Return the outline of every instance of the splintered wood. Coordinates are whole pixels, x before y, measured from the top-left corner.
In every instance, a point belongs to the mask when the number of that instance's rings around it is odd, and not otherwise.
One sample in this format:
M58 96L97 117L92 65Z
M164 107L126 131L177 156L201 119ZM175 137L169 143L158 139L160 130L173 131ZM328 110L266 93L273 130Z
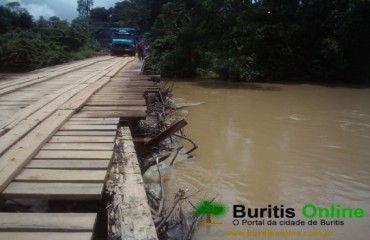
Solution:
M120 127L118 136L116 140L116 146L112 165L107 182L107 195L109 199L108 210L108 235L109 239L157 239L156 231L152 219L150 208L148 204L143 181L138 161L134 147L130 131L128 127Z

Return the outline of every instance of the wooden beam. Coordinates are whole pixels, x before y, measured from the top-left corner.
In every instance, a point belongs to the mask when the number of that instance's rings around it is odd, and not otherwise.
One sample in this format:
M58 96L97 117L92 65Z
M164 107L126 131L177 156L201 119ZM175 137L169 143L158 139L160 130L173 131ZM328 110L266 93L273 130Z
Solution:
M49 142L52 143L113 143L115 138L114 136L55 136L51 138Z
M59 130L87 130L100 131L104 131L108 130L113 131L117 130L117 122L116 124L110 125L92 125L86 124L82 125L74 124L67 124L63 125L61 129Z
M45 183L23 182L13 182L0 194L0 198L8 199L23 198L59 199L64 200L100 200L102 196L102 192L104 183Z
M71 232L92 232L95 224L96 218L97 213L0 213L0 231L48 231Z
M114 131L59 131L53 136L114 136L116 132Z
M42 239L47 240L91 240L93 235L93 234L92 230L91 232L0 232L0 239L9 240L38 240Z
M37 169L24 169L20 174L15 177L14 181L19 182L67 182L74 183L72 182L84 183L82 182L91 183L104 183L105 178L106 174L106 170L67 170Z
M27 169L62 169L66 170L70 169L93 170L106 170L108 167L110 161L108 160L64 160L66 159L60 160L54 159L50 160L48 159L46 160L33 160L24 168Z
M111 159L112 155L112 150L105 151L99 150L101 151L81 150L40 150L36 156L33 158L38 159Z
M93 117L91 118L98 117L118 117L126 119L145 119L146 117L146 111L139 111L132 110L128 111L82 111L77 114L77 116L84 117Z
M174 124L167 129L162 132L144 145L144 147L147 149L145 150L149 150L153 147L159 144L167 138L181 129L188 124L187 123L184 119L183 119L178 122Z
M114 144L110 143L48 143L44 145L42 149L45 150L82 150L97 151L101 150L112 151L114 146Z
M109 196L108 207L108 235L120 240L129 239L138 239L142 240L147 239L158 239L152 218L150 208L148 204L143 181L136 154L132 140L130 131L128 127L123 127L119 128L120 135L116 140L117 148L122 150L115 152L112 168L110 172L109 179L107 183L107 196Z

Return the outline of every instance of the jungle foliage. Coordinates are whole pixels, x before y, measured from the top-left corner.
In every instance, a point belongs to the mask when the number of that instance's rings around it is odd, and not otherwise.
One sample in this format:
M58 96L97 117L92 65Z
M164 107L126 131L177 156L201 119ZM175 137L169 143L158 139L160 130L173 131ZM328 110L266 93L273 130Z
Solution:
M109 47L109 34L107 30L111 27L134 27L150 44L150 60L163 76L190 77L198 75L216 74L225 80L244 81L266 81L343 82L370 83L370 0L199 0L134 0L118 1L113 8L92 8L93 0L77 0L90 6L89 12L69 23L54 17L48 20L41 18L35 22L28 12L16 3L0 7L0 54L1 70L25 70L57 63L90 54L92 48L100 49Z
M93 55L94 51L89 43L89 37L86 32L82 28L77 19L69 24L66 20L62 20L57 17L52 17L47 20L42 17L35 21L26 9L22 8L19 3L15 2L0 7L0 71L11 72L27 71L46 66L62 63L72 60L85 58Z
M154 60L163 75L183 77L212 72L225 79L240 81L306 81L315 82L356 82L361 83L370 82L370 0L272 0L256 1L234 0L174 0L164 5L153 27L154 39L151 48Z

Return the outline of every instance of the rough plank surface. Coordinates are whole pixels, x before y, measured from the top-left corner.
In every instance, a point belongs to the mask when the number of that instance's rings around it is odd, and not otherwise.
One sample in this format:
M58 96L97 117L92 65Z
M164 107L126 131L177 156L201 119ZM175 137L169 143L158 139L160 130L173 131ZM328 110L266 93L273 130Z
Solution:
M62 111L58 111L39 125L33 130L25 137L19 141L2 156L0 158L0 191L3 191L12 180L22 169L31 159L37 152L58 129L63 123L67 121L69 117L74 113L70 110L64 110Z
M0 213L0 231L54 231L77 232L91 232L94 226L96 217L96 213Z
M75 182L84 183L82 182L93 183L104 183L106 175L106 170L63 170L41 169L24 169L15 179L15 181L24 182L71 182L71 183Z
M8 199L21 198L33 198L52 199L75 200L88 200L101 199L102 195L103 183L43 183L21 182L12 182L2 193L0 197Z
M146 117L146 111L131 110L129 111L88 111L82 110L84 111L79 112L77 116L84 117L93 117L91 118L98 117L119 117L127 119L145 119Z
M86 124L82 125L72 124L66 124L59 130L87 130L100 131L104 131L108 130L113 131L117 129L117 124L109 125L90 125Z
M91 240L92 238L93 232L0 232L0 239L3 240Z
M111 150L105 151L99 150L101 151L73 150L69 151L69 150L42 150L33 158L36 159L111 159L112 155L112 151Z
M116 145L119 149L115 153L112 167L107 184L107 194L110 198L108 205L108 226L109 236L114 236L118 239L127 239L132 240L140 239L144 240L151 239L158 239L152 218L150 208L148 204L143 181L131 136L130 131L128 127L121 127L119 130L120 134L116 141Z
M108 150L112 151L114 146L114 144L112 143L48 143L44 145L42 149L45 150L88 150L92 151L105 150L109 151Z
M50 143L69 143L74 142L79 143L77 142L86 143L113 143L115 137L113 136L55 136L51 138Z
M114 131L59 131L53 136L113 136L117 133Z
M108 160L57 160L54 159L50 160L32 160L26 167L26 169L66 169L64 170L73 169L79 169L84 170L82 169L89 170L89 169L96 170L106 170L108 167L110 161Z

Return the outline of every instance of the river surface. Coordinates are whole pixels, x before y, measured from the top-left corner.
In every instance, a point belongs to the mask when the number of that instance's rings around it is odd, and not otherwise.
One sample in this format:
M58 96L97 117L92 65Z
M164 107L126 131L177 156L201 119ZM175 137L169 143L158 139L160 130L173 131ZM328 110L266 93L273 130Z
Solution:
M195 239L226 239L224 233L230 231L296 231L302 233L312 231L329 231L330 239L370 239L370 89L361 89L338 87L331 87L302 84L283 85L269 84L227 83L215 80L201 80L197 81L176 81L173 92L175 98L182 98L181 102L204 102L201 105L182 109L188 111L186 118L188 125L185 129L186 135L198 144L199 148L191 154L193 158L178 160L165 174L167 198L171 199L178 188L189 189L189 193L195 193L190 199L193 203L208 198L225 204L229 207L227 215L215 220L223 223L209 226L200 226L195 235ZM334 218L326 220L343 220L343 225L334 224L321 226L319 217L317 226L307 226L309 219L302 217L302 207L308 203L328 208L333 204L348 208L361 208L365 210L365 215L362 219ZM264 217L265 221L264 226L250 225L233 225L232 209L234 204L241 204L249 208L267 208L269 205L295 209L295 217L291 219L286 217L274 218ZM300 220L306 221L306 226L267 226L267 220ZM280 239L275 237L260 237L251 237L253 239ZM281 239L303 239L308 237L282 237ZM245 239L245 237L228 237L227 239ZM189 143L183 142L186 147L190 147ZM320 237L310 237L310 239L320 239ZM246 217L245 220L256 220Z

